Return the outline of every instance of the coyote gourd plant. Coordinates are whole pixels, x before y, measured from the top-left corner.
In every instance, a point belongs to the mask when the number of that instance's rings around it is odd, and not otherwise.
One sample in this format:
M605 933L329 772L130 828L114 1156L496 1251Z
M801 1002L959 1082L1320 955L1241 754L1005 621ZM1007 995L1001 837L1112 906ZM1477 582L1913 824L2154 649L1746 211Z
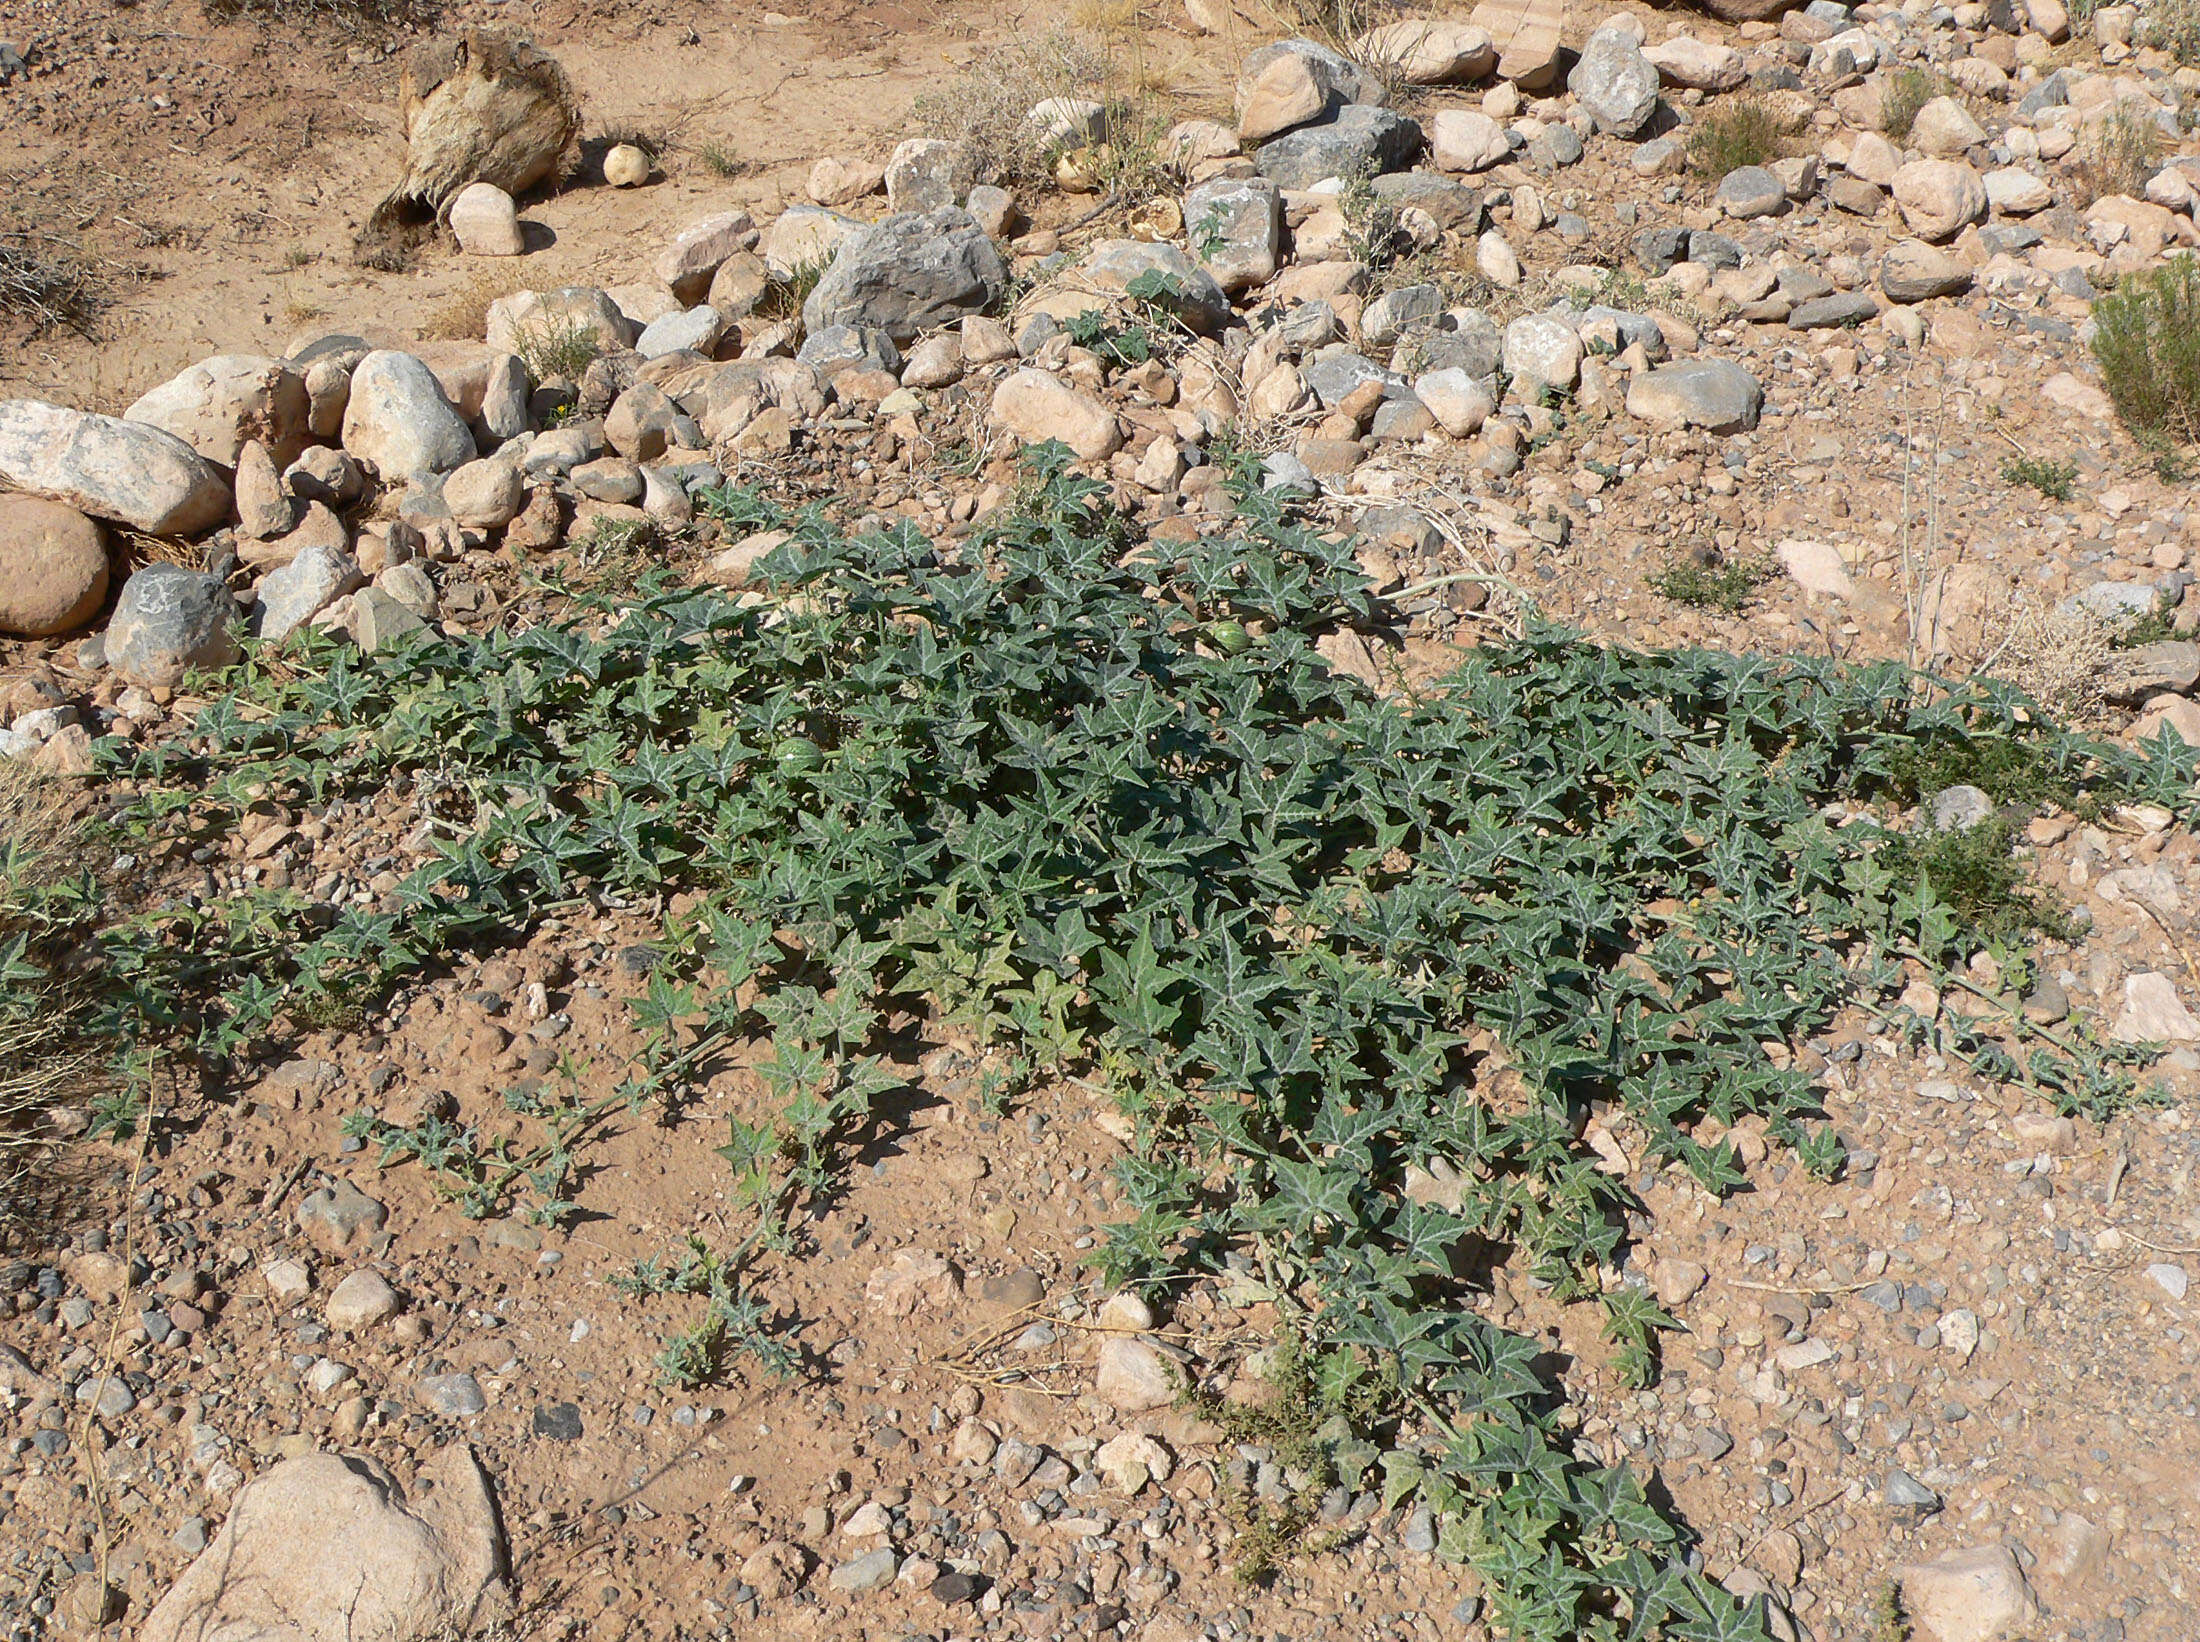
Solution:
M2044 1040L2009 997L1947 1022L1899 1012L1907 962L1943 975L1977 948L1923 862L1891 871L1890 832L1855 815L1898 806L1898 759L2009 744L2061 788L2185 804L2193 757L2170 739L2136 752L2056 731L2006 687L1932 685L1895 666L1604 649L1547 626L1467 654L1453 678L1406 699L1382 699L1323 663L1316 638L1379 613L1350 549L1294 523L1283 500L1243 484L1232 534L1185 543L1137 542L1059 447L1042 447L1024 492L949 556L906 525L845 540L814 511L783 518L745 492L714 492L713 511L789 531L762 571L786 598L742 605L713 590L656 585L578 605L568 623L460 638L425 632L370 656L315 639L203 711L187 744L109 752L138 828L217 832L254 801L299 805L431 790L452 833L396 890L397 909L290 918L287 941L199 944L171 910L114 927L100 950L160 1031L219 1051L267 1030L317 988L377 989L465 944L518 941L555 908L680 898L635 1014L646 1044L618 1095L680 1122L692 1092L738 1049L773 1093L732 1120L722 1149L755 1222L735 1253L645 1277L712 1308L666 1372L715 1372L730 1341L769 1338L739 1270L801 1240L801 1210L831 1199L855 1140L883 1120L888 1020L920 1007L985 1058L987 1100L1063 1075L1117 1103L1136 1135L1117 1172L1127 1211L1103 1249L1109 1275L1135 1285L1226 1264L1258 1276L1290 1321L1326 1477L1433 1513L1440 1551L1481 1569L1496 1626L1513 1639L1760 1638L1764 1622L1689 1567L1686 1531L1647 1499L1640 1477L1565 1436L1533 1342L1486 1322L1454 1257L1469 1238L1502 1245L1562 1302L1601 1294L1634 1200L1582 1138L1592 1109L1632 1128L1635 1156L1725 1192L1744 1179L1723 1128L1753 1114L1822 1172L1842 1157L1803 1070L1762 1047L1809 1038L1850 1006L2080 1111L2130 1098L2131 1070L2078 1034ZM1648 1378L1665 1314L1625 1292L1603 1302L1621 1378ZM2024 930L1991 936L2020 973Z

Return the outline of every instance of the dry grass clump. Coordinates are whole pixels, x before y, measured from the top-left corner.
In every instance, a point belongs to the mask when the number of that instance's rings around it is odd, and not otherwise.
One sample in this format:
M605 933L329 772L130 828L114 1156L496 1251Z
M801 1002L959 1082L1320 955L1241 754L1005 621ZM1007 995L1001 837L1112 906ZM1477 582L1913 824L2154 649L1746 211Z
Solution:
M1998 649L1981 669L2017 686L2062 722L2078 725L2098 723L2105 706L2105 693L2116 634L2111 624L2089 611L2019 602L2010 607L2007 630Z
M0 1232L12 1232L54 1210L59 1185L48 1163L58 1139L85 1128L91 1104L109 1084L101 1055L81 1039L93 1002L75 990L64 965L74 921L70 908L82 904L73 882L84 879L85 833L63 802L63 789L13 766L0 770Z
M333 25L346 29L362 28L379 31L432 26L439 12L432 0L205 0L204 8L209 16L222 20L245 18L302 29Z
M482 270L471 274L463 285L442 300L429 312L422 326L422 333L430 339L480 341L487 335L487 313L490 305L513 289L511 278L501 273Z
M2083 135L2073 170L2080 207L2114 194L2138 198L2160 164L2164 136L2150 114L2128 103L2120 103Z
M1907 139L1918 115L1925 105L1948 90L1947 81L1919 65L1909 64L1896 69L1887 76L1882 89L1880 119L1880 130L1896 143Z
M978 179L1028 186L1045 183L1057 157L1054 145L1027 120L1033 106L1053 96L1101 99L1110 77L1107 55L1065 31L1055 31L1006 51L912 104L912 116L920 134L960 145Z
M0 232L0 313L24 322L36 333L65 328L88 336L110 302L106 288L92 264L73 248L51 237L23 231Z

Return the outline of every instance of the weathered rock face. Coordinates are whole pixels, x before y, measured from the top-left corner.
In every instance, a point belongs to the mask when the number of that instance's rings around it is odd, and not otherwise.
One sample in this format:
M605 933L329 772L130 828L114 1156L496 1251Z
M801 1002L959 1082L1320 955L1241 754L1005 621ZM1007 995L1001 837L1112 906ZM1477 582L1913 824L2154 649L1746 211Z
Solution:
M86 624L97 612L108 588L109 570L101 526L78 511L58 502L14 494L0 494L0 631L25 636L42 636L66 632Z
M1761 385L1742 366L1726 360L1690 360L1635 375L1629 387L1625 404L1630 415L1662 427L1698 427L1723 434L1755 428L1764 402Z
M1106 405L1044 371L1026 368L1012 374L996 389L991 406L991 421L1027 445L1059 440L1083 460L1097 460L1118 450L1123 440L1114 415Z
M1278 268L1283 213L1279 191L1267 178L1221 178L1193 187L1184 198L1184 217L1190 242L1204 269L1225 293L1240 293L1272 279Z
M406 175L376 208L355 244L355 256L371 266L397 266L406 249L425 240L459 191L471 183L488 183L515 197L550 177L574 147L580 131L580 102L558 62L523 39L487 30L470 30L460 36L427 41L408 54L400 83L400 106L408 149Z
M1355 64L1312 40L1297 38L1272 43L1251 53L1243 64L1234 94L1240 140L1254 144L1329 115L1344 104L1381 102L1382 83Z
M1422 133L1418 123L1381 106L1348 103L1325 121L1295 129L1260 146L1254 157L1257 170L1286 190L1307 189L1326 179L1367 171L1379 173L1404 168L1421 151Z
M1354 55L1361 61L1387 69L1409 85L1460 83L1481 79L1497 66L1497 51L1488 31L1470 23L1451 19L1406 19L1371 29L1354 40Z
M228 665L240 654L234 631L238 612L225 584L217 576L156 562L136 571L123 586L105 637L108 663L122 681L149 687L174 687L192 667L213 668Z
M1618 28L1606 28L1591 36L1567 80L1568 90L1591 116L1600 131L1631 138L1643 133L1658 109L1659 71L1647 61L1635 36Z
M474 457L476 444L462 416L446 397L435 375L423 361L410 354L384 350L368 354L355 369L343 427L343 446L350 454L374 464L386 482L449 471Z
M486 320L486 342L492 350L524 357L532 346L563 330L583 330L600 353L626 348L635 334L635 328L603 290L583 286L544 291L521 290L490 303Z
M151 425L68 409L30 400L0 401L0 480L20 490L65 502L79 511L154 535L189 535L219 524L229 511L230 493L219 472L178 436Z
M288 465L310 440L309 401L303 377L278 360L252 355L221 355L199 362L141 397L125 412L126 419L159 427L177 436L212 463L233 468L244 443L255 439L267 447L279 465Z
M487 1479L463 1444L442 1449L419 1473L426 1490L411 1503L383 1468L366 1459L317 1452L279 1463L241 1493L220 1533L147 1617L138 1642L407 1642L432 1636L459 1634L502 1609L504 1553Z
M952 208L931 213L892 215L844 243L803 306L804 326L813 333L843 323L883 330L898 343L910 342L920 333L992 307L1006 290L1007 270L994 246L968 212Z
M341 596L361 586L364 580L357 561L343 548L316 543L301 550L290 563L269 573L259 585L259 634L268 643L280 643Z
M1078 278L1084 286L1113 295L1127 294L1132 286L1151 276L1152 284L1140 288L1159 288L1160 294L1148 299L1196 332L1207 333L1220 328L1230 317L1230 305L1216 279L1176 246L1132 240L1109 240L1094 245L1079 265Z

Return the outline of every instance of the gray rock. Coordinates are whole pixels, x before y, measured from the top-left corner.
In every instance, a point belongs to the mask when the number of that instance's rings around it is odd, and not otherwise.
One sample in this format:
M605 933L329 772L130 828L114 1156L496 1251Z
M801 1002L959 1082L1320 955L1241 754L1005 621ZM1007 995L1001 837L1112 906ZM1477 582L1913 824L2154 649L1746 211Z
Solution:
M963 150L956 144L936 139L912 138L899 143L887 163L884 176L889 212L927 214L957 206L970 186L969 164Z
M1408 333L1398 344L1392 359L1394 369L1415 375L1455 370L1477 379L1489 380L1499 367L1501 355L1501 335L1493 323L1477 313L1478 324L1463 324L1452 330L1431 329Z
M1361 327L1363 340L1373 347L1390 347L1408 330L1432 327L1444 311L1445 299L1441 289L1431 283L1402 287L1386 292L1363 310Z
M303 548L289 564L268 573L259 584L259 634L264 642L277 645L335 601L364 583L358 562L347 552L318 542Z
M903 358L893 339L882 331L854 325L836 325L808 336L796 355L799 362L812 366L828 379L848 370L878 370L898 374L902 370Z
M1382 382L1388 392L1403 388L1404 380L1359 354L1342 349L1320 356L1301 365L1301 376L1308 390L1314 393L1325 409L1332 408L1370 380Z
M118 522L152 535L189 535L218 524L229 512L230 492L219 471L181 438L160 428L29 400L0 401L0 481L16 489L60 501L87 515Z
M1578 379L1583 348L1580 336L1572 324L1552 313L1528 314L1510 321L1503 332L1502 361L1507 374L1516 379L1537 383L1562 391L1571 391Z
M1306 189L1323 180L1363 171L1377 174L1399 170L1410 164L1423 146L1419 124L1384 107L1350 102L1326 120L1291 131L1260 146L1253 157L1257 170L1285 190Z
M1785 186L1768 168L1744 165L1722 178L1715 192L1715 201L1727 215L1744 220L1775 215L1785 210L1788 201Z
M1739 268L1743 254L1742 247L1731 238L1706 230L1691 230L1688 235L1686 260L1714 268Z
M1279 492L1310 495L1319 491L1319 485L1310 468L1297 457L1288 452L1280 451L1271 454L1262 462L1262 488L1264 492Z
M813 334L839 324L863 325L887 332L898 344L913 341L918 334L992 307L1007 289L1007 267L977 222L965 211L953 208L926 214L908 213L890 216L845 241L803 307L804 327Z
M174 687L192 668L219 668L233 662L240 652L235 633L238 611L221 578L166 563L151 563L136 571L124 585L107 632L106 651L110 666L125 682L148 687Z
M1617 29L1604 29L1591 36L1567 79L1567 89L1595 121L1598 131L1630 138L1641 135L1657 113L1660 78L1632 35Z
M460 413L446 397L432 369L415 356L392 350L379 350L366 356L352 372L350 395L343 420L342 443L347 452L374 465L386 484L451 470L477 455L473 437Z
M379 1231L388 1217L384 1205L366 1196L348 1181L339 1179L329 1186L310 1193L300 1203L295 1215L298 1226L323 1246L338 1250Z
M1539 169L1548 170L1567 167L1580 162L1584 155L1585 149L1580 135L1569 123L1559 122L1548 125L1528 143L1529 158Z
M714 352L727 324L717 310L706 304L662 315L645 327L636 341L635 348L646 360L669 353L687 351L708 357Z
M1876 317L1879 308L1867 292L1854 291L1836 293L1799 302L1789 312L1787 324L1790 329L1800 331L1848 326L1862 323Z
M1412 206L1427 212L1439 228L1469 236L1478 235L1484 223L1484 200L1481 190L1456 179L1428 171L1418 170L1385 174L1372 179L1370 185L1378 198L1398 208Z
M2089 612L2111 623L2122 625L2154 614L2164 602L2164 591L2154 583L2102 581L2092 584L2063 602L2064 607L2075 607Z
M827 1580L833 1590L846 1594L862 1594L882 1589L892 1582L899 1570L900 1562L898 1554L891 1547L883 1547L855 1557L834 1567Z
M1762 410L1763 390L1754 377L1740 365L1728 360L1687 360L1637 375L1629 386L1626 403L1629 414L1662 427L1701 427L1720 434L1755 428Z
M1991 819L1994 813L1994 804L1989 795L1975 786L1958 784L1942 790L1933 797L1931 804L1932 824L1936 832L1967 832Z
M2063 69L2057 69L2028 90L2014 105L2014 114L2018 120L2028 122L2047 109L2066 106L2069 100L2067 74Z
M1133 283L1157 274L1163 283L1163 294L1149 300L1196 332L1209 334L1227 324L1232 313L1229 302L1217 280L1176 245L1130 240L1107 240L1093 245L1078 265L1078 277L1085 285L1110 294L1128 294Z
M1275 183L1264 177L1219 178L1194 187L1184 196L1183 209L1188 244L1204 269L1225 293L1239 293L1264 283L1277 272L1283 218L1280 195Z
M1937 1512L1941 1507L1940 1496L1901 1468L1889 1467L1883 1481L1883 1500L1889 1508L1923 1515Z
M1670 225L1646 230L1636 236L1633 247L1637 262L1647 272L1653 275L1663 275L1681 262L1688 260L1689 232L1685 227Z
M486 1411L486 1399L473 1375L464 1371L424 1377L418 1384L418 1394L422 1403L435 1413L450 1418L470 1417Z
M1880 268L1880 287L1891 301L1909 304L1966 290L1972 278L1969 268L1957 258L1920 241L1899 241L1884 254Z

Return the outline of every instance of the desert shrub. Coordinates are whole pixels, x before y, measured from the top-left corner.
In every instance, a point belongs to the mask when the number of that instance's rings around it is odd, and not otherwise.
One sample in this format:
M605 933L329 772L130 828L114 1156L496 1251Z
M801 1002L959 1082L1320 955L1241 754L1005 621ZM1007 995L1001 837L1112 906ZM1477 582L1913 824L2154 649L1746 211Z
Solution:
M1769 106L1757 98L1744 98L1705 109L1688 132L1688 156L1691 167L1707 177L1720 178L1742 167L1763 165L1780 156L1783 132L1778 117Z
M1897 143L1907 139L1922 108L1945 90L1945 82L1927 69L1911 63L1896 69L1887 76L1882 89L1880 123L1882 132Z
M2167 52L2180 64L2187 66L2200 65L2200 0L2150 0L2142 11L2140 39Z
M2128 275L2093 305L2093 350L2119 419L2141 440L2170 440L2187 443L2200 438L2200 261L2188 252L2157 268Z
M2073 171L2081 206L2111 195L2139 197L2161 161L2163 134L2149 114L2129 104L2119 104L2086 132L2080 142Z
M204 0L204 8L211 17L227 20L245 17L301 29L315 26L368 29L379 32L433 26L439 13L433 0Z
M0 312L25 323L35 332L65 329L88 335L109 303L106 288L90 262L73 248L48 236L23 232L0 233Z
M1989 672L2010 682L2064 722L2089 723L2097 719L2104 705L2103 685L2115 637L2113 626L2081 606L2013 604L2004 634L1986 665Z

